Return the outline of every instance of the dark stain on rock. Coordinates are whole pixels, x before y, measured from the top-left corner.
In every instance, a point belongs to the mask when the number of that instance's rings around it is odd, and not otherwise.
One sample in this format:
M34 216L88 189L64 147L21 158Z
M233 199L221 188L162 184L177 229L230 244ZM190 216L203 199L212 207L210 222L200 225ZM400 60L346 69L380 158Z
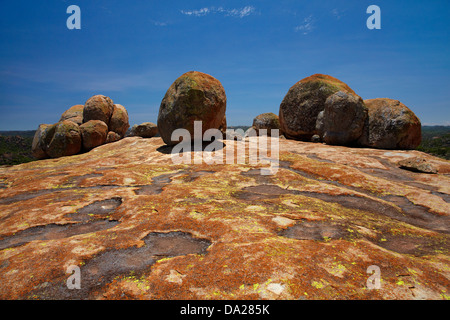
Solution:
M391 217L408 223L416 226L424 228L443 233L450 233L450 217L431 213L428 209L422 206L414 204L404 197L398 196L386 196L385 200L395 204L402 209L403 213L402 215L392 216Z
M400 182L402 183L415 180L414 179L414 178L409 175L402 172L397 168L391 167L386 168L388 169L372 168L358 168L360 171L372 176L380 178L387 179L391 181Z
M66 280L70 275L65 276L54 282L46 285L45 288L39 287L30 293L30 296L37 297L41 299L89 299L96 295L108 283L121 276L125 276L131 273L136 276L148 270L154 263L160 259L191 254L206 254L208 248L211 244L210 240L194 238L191 234L182 232L171 232L167 233L150 233L144 239L145 245L139 248L135 247L116 250L109 250L99 254L93 258L86 262L85 266L80 267L81 275L81 289L75 290L67 289Z
M65 187L39 190L26 192L18 194L13 196L1 198L0 201L0 205L7 205L18 202L22 201L26 201L32 199L45 195L54 193L56 195L63 191L76 190L106 190L118 188L125 188L128 186L112 185L96 185L98 186L86 187ZM59 202L58 197L59 196L55 196L52 201Z
M152 178L152 184L148 185L138 186L138 189L134 190L135 194L140 195L152 195L161 194L164 190L163 188L172 182L172 178L179 175L184 182L191 182L202 176L206 174L212 174L216 171L188 171L182 170L174 173L164 174Z
M163 174L152 178L152 183L151 185L147 185L139 186L139 188L135 190L134 191L136 195L154 195L162 193L165 186L171 183L172 179L172 177L181 173L185 173L182 171L180 172L171 173L167 174Z
M324 193L309 192L299 191L298 194L309 197L318 199L324 201L338 204L350 209L354 209L371 212L372 213L382 214L390 217L402 215L401 211L393 206L368 198L359 196L351 195L332 195Z
M331 163L335 163L334 161L322 158L321 158L316 154L301 153L293 152L294 153L300 154L309 158L313 160L320 161L318 162Z
M72 220L77 221L86 222L95 219L105 219L109 215L115 211L122 203L122 198L118 197L112 197L114 198L94 202L78 210L74 213L68 214L68 215Z
M350 195L334 195L310 192L299 192L297 193L305 196L319 199L328 202L336 203L350 209L356 209L382 215L419 227L443 233L450 233L450 217L431 213L427 208L411 203L407 198L398 196L387 196L383 199L398 206L402 210L399 210L392 205L378 201L369 198Z
M299 192L295 190L290 190L284 189L276 185L268 184L264 184L262 185L246 187L241 190L234 193L233 196L241 200L246 200L250 201L264 199L270 199L277 198L282 195L287 194L299 194Z
M160 175L152 178L152 183L156 185L166 185L170 183L171 183L172 179L174 176L185 172L183 171L177 171L179 172L164 174Z
M159 194L163 192L163 188L161 186L157 185L144 185L146 186L142 186L135 190L134 191L136 195L154 195Z
M183 181L187 182L191 182L196 180L198 178L202 176L208 174L212 174L216 172L214 171L192 171L194 172L189 172L186 177L184 177Z
M31 191L23 193L18 194L10 197L1 198L0 201L0 205L8 205L16 202L29 200L39 196L45 195L50 193L55 192L55 190L49 189L45 189L43 190Z
M348 232L341 225L328 222L324 221L313 221L301 220L301 221L290 227L279 232L279 235L290 238L300 240L309 240L326 241L330 240L343 239L348 236Z
M100 173L93 173L91 174L87 174L80 176L73 176L68 179L66 183L66 184L71 185L77 185L81 184L82 181L88 178L102 177L104 175Z
M431 191L432 194L438 196L442 198L445 202L450 203L450 195L448 194L443 193L436 191Z
M62 225L50 224L42 226L33 227L17 233L0 240L0 250L18 246L28 243L35 240L52 240L65 238L77 235L105 230L113 227L117 225L119 221L109 220L97 220L89 223L69 224Z
M240 174L245 177L249 177L255 180L255 182L262 184L270 184L271 182L271 177L268 175L262 175L261 173L261 169L249 169L251 170L241 172Z
M449 249L448 240L448 236L434 237L424 237L398 234L396 235L388 234L384 234L376 243L377 245L384 248L398 253L411 255L416 256L434 255L440 253L444 254L448 254Z
M119 222L115 220L109 219L109 215L113 213L122 203L122 200L119 196L113 198L94 202L78 210L74 213L66 215L78 223L61 225L55 224L50 224L43 226L32 227L22 231L18 232L12 236L8 236L0 240L0 250L11 247L19 246L34 240L51 240L65 238L80 234L84 234L108 229L116 226Z

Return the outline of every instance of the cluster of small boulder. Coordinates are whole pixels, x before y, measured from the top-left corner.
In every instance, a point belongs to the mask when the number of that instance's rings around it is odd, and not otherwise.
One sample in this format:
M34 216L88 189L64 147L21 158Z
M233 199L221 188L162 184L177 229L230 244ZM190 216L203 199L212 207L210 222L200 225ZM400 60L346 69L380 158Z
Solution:
M285 138L305 141L324 142L328 144L390 149L415 149L421 142L421 122L412 111L399 101L385 98L379 99L364 100L353 91L348 85L337 79L327 75L316 74L299 81L291 87L281 103L278 116L272 113L261 114L254 119L253 126L257 133L262 129L278 129ZM122 105L116 104L109 98L102 95L92 96L84 105L75 105L65 112L58 123L51 125L41 124L35 134L32 150L35 157L39 159L62 157L88 151L103 144L120 140L125 136L129 127L128 113ZM202 121L202 136L209 129L219 129L226 139L226 104L227 100L223 86L217 79L205 73L190 71L181 76L170 86L162 100L158 116L157 125L149 122L133 126L130 134L147 138L155 136L158 132L166 145L173 145L180 142L181 138L172 138L172 132L180 128L187 129L194 136L194 121Z
M129 119L127 111L121 104L114 104L110 98L102 95L96 95L87 100L85 105L74 105L63 113L58 123L50 125L48 124L41 124L35 134L32 145L32 153L37 159L54 158L73 155L90 150L101 145L122 139L125 135L129 127Z
M291 87L281 103L278 116L272 113L262 114L254 119L253 128L258 129L279 129L286 138L305 141L318 142L322 141L331 145L341 145L388 149L415 149L421 143L421 123L415 114L407 107L399 101L386 98L364 100L359 96L346 84L337 79L327 75L316 74L299 81Z

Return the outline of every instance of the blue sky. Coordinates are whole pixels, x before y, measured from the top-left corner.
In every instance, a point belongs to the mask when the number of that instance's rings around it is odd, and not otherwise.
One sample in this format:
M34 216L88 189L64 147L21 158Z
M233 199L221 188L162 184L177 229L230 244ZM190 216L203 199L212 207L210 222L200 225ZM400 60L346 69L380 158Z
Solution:
M250 125L254 117L263 112L278 112L280 103L290 87L299 80L316 73L329 74L345 82L364 99L384 97L400 100L414 111L424 124L450 124L450 41L449 32L450 0L414 1L347 0L343 1L221 1L67 0L0 0L0 130L19 130L36 129L40 123L55 123L66 109L75 104L83 104L92 95L105 94L128 109L131 125L148 121L156 123L160 102L171 83L183 73L192 70L208 73L220 80L227 93L227 117L229 125ZM66 8L73 3L81 8L81 30L68 30ZM373 3L381 8L381 30L368 30L366 8Z

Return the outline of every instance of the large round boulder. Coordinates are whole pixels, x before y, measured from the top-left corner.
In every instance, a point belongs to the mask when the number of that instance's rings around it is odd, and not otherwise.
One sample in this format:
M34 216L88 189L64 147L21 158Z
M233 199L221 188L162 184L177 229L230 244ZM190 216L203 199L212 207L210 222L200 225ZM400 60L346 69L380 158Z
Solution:
M225 91L221 83L213 77L204 73L194 71L190 71L181 76L170 86L161 103L157 123L160 134L164 142L168 145L173 145L180 142L181 138L172 140L172 131L182 128L188 130L192 138L194 138L194 121L202 121L202 136L205 131L212 128L218 129L221 125L226 112L226 98Z
M84 106L83 113L83 124L91 120L99 120L104 122L109 127L111 117L114 111L114 103L110 98L103 95L95 95L87 100Z
M113 112L111 117L109 126L109 130L115 132L121 136L122 137L124 137L129 127L129 117L127 111L124 106L123 106L119 104L114 104L113 108Z
M316 128L320 127L319 122L324 121L321 130L323 130L322 139L325 143L333 145L350 145L355 143L362 134L365 122L368 115L368 111L361 97L353 94L339 91L326 98L325 107L323 114L323 121L319 115L316 125Z
M50 127L45 139L49 141L51 133L54 131L54 133L46 149L47 155L53 158L74 155L80 152L82 144L81 132L78 125L74 122L67 120L56 123L54 130L53 128Z
M84 105L74 105L64 112L61 117L59 121L60 122L65 120L69 120L76 123L76 124L81 125L83 122L83 113Z
M279 118L276 114L272 113L263 113L254 118L253 123L253 127L256 131L258 135L260 134L260 130L262 129L266 129L267 131L267 135L271 137L271 130L276 129L280 130L280 125Z
M107 139L108 131L108 127L103 121L97 120L91 120L79 126L82 134L83 148L85 150L90 150L105 143Z
M366 147L385 149L414 149L418 147L421 142L421 123L417 116L407 107L401 101L385 98L379 98L364 101L368 109L368 117L365 123L364 129L362 134L358 141L359 145Z
M290 88L280 105L279 118L281 130L287 138L309 141L313 135L319 133L316 129L316 122L319 113L325 109L325 102L330 96L339 91L347 93L356 94L348 85L337 79L327 75L315 74L298 82Z

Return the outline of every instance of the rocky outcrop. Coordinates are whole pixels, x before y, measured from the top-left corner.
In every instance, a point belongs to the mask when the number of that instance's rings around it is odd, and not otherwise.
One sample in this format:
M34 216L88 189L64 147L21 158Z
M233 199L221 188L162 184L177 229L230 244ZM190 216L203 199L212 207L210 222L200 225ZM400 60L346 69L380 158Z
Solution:
M156 124L150 122L146 122L138 125L134 125L131 130L131 136L138 136L144 138L151 138L155 136L158 132L158 128Z
M385 98L381 99L362 100L349 86L337 79L326 75L316 74L300 81L290 88L280 106L279 114L281 130L287 138L307 141L311 141L313 136L315 142L322 141L331 145L358 145L364 147L387 149L414 149L419 146L421 139L421 122L412 111L399 101Z
M280 126L279 117L273 113L263 113L254 118L253 123L253 127L258 135L260 134L260 129L266 129L267 131L267 135L271 136L271 130L276 129L280 130Z
M129 127L128 113L122 105L114 105L111 99L102 95L96 95L87 100L85 105L74 105L62 114L59 122L53 125L41 124L35 134L32 145L32 154L36 159L55 158L77 154L81 151L88 151L105 143L114 142L123 138Z
M339 91L351 94L356 94L348 85L337 79L328 75L316 74L301 80L291 87L281 103L279 111L279 118L281 129L286 138L309 141L313 135L318 133L316 126L317 118L320 112L324 110L326 101L330 96Z
M319 144L279 139L279 169L271 176L260 175L262 164L240 163L235 152L233 164L173 164L164 142L159 138L129 137L77 156L37 161L0 169L0 299L82 299L177 299L235 299L242 300L265 299L340 299L344 300L387 299L448 299L450 256L449 185L450 162L416 151L391 151ZM398 161L419 156L437 168L438 174L421 174L398 168ZM81 289L71 290L66 285L74 267L80 267ZM374 278L369 266L377 266L381 274L381 288L371 290L367 288ZM225 144L223 151L226 158L227 148L240 146L244 141ZM186 152L193 160L195 155L206 151Z
M389 149L414 149L418 147L421 141L421 122L413 112L400 101L386 98L365 100L365 103L368 108L368 117L362 134L358 142L361 146L374 148Z
M213 77L204 73L194 71L190 71L179 77L168 89L161 103L158 116L157 125L160 134L164 142L168 145L172 145L177 143L182 139L171 140L172 132L177 129L187 129L194 139L194 121L202 121L202 138L204 132L209 129L214 128L218 129L221 125L225 115L226 107L226 98L225 91L221 83Z

